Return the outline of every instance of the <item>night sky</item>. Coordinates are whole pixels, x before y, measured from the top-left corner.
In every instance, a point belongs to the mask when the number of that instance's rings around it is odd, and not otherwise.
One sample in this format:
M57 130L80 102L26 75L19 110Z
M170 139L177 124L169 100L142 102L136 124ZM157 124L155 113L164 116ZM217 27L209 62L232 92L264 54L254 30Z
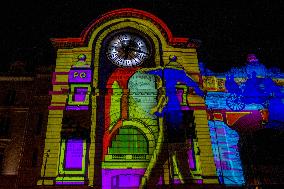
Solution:
M199 49L199 60L206 63L209 68L215 71L224 71L233 66L244 65L246 54L251 53L256 53L262 63L269 67L278 67L284 70L283 58L284 36L283 26L284 20L284 1L278 0L262 0L248 1L245 3L238 1L226 1L214 5L208 4L210 1L196 1L187 0L181 1L177 0L173 1L159 0L144 1L140 0L127 0L129 1L116 0L100 1L96 0L87 2L79 1L37 0L39 1L7 1L6 5L2 5L2 9L6 9L1 14L2 23L1 28L1 66L2 70L11 63L17 60L21 60L30 64L55 64L55 52L48 38L67 37L78 37L83 29L93 20L102 14L108 11L120 8L134 8L148 11L163 20L177 37L187 37L202 40L202 45Z

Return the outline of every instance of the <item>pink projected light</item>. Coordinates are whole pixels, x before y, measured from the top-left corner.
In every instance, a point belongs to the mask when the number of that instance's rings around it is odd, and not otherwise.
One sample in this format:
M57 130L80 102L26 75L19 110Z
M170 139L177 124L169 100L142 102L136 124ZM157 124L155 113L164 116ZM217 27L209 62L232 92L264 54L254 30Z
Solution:
M65 169L82 169L83 150L83 140L81 139L69 139L67 142L65 156Z

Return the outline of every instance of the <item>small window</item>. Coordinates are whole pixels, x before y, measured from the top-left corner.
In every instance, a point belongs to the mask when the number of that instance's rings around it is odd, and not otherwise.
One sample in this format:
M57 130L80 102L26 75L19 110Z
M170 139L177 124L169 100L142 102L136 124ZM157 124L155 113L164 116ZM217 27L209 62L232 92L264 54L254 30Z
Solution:
M139 188L140 183L141 181L141 177L143 176L136 174L119 174L121 175L112 176L112 178L111 182L112 188Z
M4 156L4 149L0 149L0 174L1 174L3 170Z
M0 118L0 137L3 136L1 137L6 136L6 138L9 134L10 126L10 118L7 116L3 116L5 117Z
M36 120L37 118L36 123L36 127L35 131L36 135L40 135L42 131L43 123L43 114L42 113L38 113L36 117L37 117Z
M84 102L86 98L86 95L88 91L88 88L86 87L75 87L74 92L73 99L71 99L75 102Z
M9 90L6 97L5 101L5 105L7 106L11 106L14 105L15 102L16 92L15 90Z
M32 157L32 167L36 167L38 162L38 151L36 148L33 152Z

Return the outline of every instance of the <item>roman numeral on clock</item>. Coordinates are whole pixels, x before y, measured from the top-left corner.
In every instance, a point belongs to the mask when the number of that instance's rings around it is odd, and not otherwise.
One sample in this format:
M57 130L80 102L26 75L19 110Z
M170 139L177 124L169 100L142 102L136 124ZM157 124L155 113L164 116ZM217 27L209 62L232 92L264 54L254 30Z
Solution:
M137 59L138 57L141 61L142 60L146 58L146 55L142 53L141 53L137 55Z

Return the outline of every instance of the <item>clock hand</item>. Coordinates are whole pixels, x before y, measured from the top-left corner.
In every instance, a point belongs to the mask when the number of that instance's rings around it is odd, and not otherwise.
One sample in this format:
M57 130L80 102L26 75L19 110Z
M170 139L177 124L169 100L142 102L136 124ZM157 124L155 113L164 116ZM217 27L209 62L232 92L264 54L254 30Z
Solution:
M124 57L124 59L127 59L128 55L128 52L126 50Z
M135 49L130 47L129 50L130 50L141 53L148 55L149 55L149 53L142 51L138 49Z
M135 60L136 56L131 56L133 55L129 54L129 57L135 61L136 62L138 61Z
M124 59L127 59L128 57L129 52L129 48L126 47L124 50L125 56L124 54Z

